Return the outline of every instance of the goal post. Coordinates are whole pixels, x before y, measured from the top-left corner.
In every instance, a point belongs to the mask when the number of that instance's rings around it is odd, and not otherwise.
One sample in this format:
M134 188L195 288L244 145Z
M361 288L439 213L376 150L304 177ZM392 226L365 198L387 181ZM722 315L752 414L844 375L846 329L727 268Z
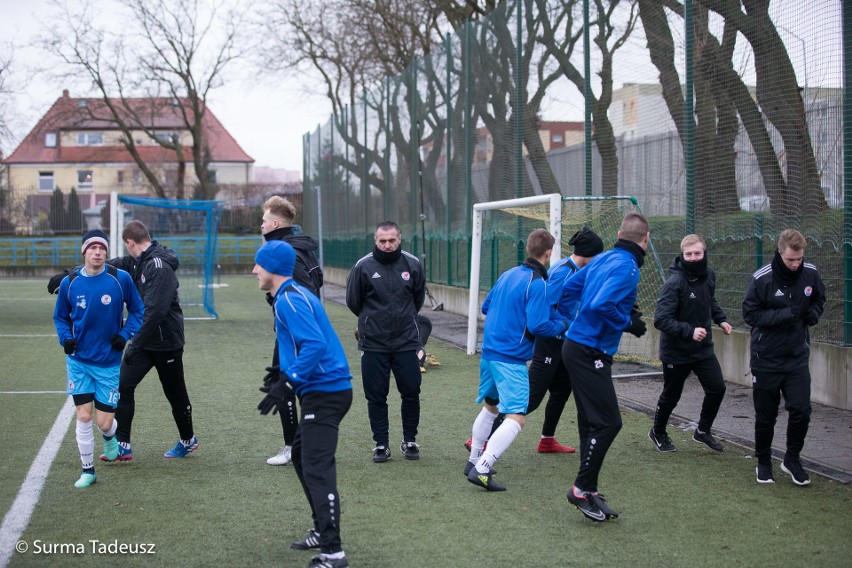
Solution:
M218 315L215 308L215 279L218 256L218 229L224 202L217 200L184 200L121 195L112 192L110 200L110 253L112 257L126 255L120 235L125 223L131 219L138 219L148 228L151 238L171 248L176 252L180 265L178 272L180 304L186 319L217 319Z
M492 285L502 272L520 264L525 256L523 249L527 235L535 228L547 228L556 239L551 258L551 264L563 257L563 249L568 254L567 240L578 230L588 226L602 237L607 250L615 244L618 230L625 214L631 211L641 212L635 198L627 196L593 196L563 197L557 194L546 195L474 204L473 210L469 302L468 307L467 354L476 353L480 315L480 293ZM646 317L652 316L656 297L664 281L664 272L652 241L649 245L645 263L642 267L637 302ZM620 358L648 362L657 362L657 348L655 334L649 333L641 338L624 335L619 350Z

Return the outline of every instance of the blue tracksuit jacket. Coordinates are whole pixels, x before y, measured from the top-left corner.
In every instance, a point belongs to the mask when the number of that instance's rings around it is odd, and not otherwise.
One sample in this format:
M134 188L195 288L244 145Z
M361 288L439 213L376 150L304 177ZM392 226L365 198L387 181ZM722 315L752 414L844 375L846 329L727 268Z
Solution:
M630 313L635 302L640 274L640 269L634 255L626 249L615 248L596 256L585 268L565 280L563 287L563 296L581 298L579 307L566 337L577 343L597 349L611 356L617 352L622 334L630 323Z
M319 299L298 285L292 279L285 282L276 293L274 302L276 335L278 344L280 368L293 385L294 391L299 395L309 392L334 392L351 389L351 374L343 348Z

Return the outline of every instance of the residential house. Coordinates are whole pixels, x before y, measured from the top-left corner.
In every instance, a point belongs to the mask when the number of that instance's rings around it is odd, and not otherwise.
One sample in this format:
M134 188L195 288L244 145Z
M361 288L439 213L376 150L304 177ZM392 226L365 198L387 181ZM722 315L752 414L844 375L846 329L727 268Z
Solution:
M125 194L152 195L149 183L123 142L124 134L113 119L107 104L122 109L122 99L74 98L65 90L6 161L6 181L11 195L18 200L26 200L23 217L15 220L18 232L28 232L25 226L49 205L52 192L58 187L66 194L74 186L83 209L95 206L113 191ZM133 141L142 160L161 180L170 198L174 197L179 167L177 151L159 145L157 139L181 142L185 164L185 191L188 198L197 182L192 161L192 139L182 117L182 110L189 108L189 99L149 98L125 99L127 106L122 112L124 122L132 127ZM253 159L247 154L208 107L204 116L202 127L210 158L208 181L218 184L249 184L252 180Z

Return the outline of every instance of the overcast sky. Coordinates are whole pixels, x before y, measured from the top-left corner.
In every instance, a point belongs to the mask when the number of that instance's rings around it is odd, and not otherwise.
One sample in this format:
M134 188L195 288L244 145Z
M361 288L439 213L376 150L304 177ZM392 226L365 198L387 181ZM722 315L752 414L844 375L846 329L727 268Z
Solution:
M331 107L322 96L308 94L296 81L273 80L269 77L237 78L210 92L209 105L216 116L248 154L254 158L256 166L267 166L302 171L302 135L328 119ZM10 118L15 136L14 145L4 142L2 146L7 156L67 87L72 97L93 96L91 92L81 92L68 85L46 84L40 80L31 80L23 76L23 67L40 58L34 49L19 48L15 51L13 64L19 93L14 99L14 115ZM0 0L0 40L18 45L24 44L40 30L46 17L54 8L49 0ZM99 10L114 4L102 0L97 3Z

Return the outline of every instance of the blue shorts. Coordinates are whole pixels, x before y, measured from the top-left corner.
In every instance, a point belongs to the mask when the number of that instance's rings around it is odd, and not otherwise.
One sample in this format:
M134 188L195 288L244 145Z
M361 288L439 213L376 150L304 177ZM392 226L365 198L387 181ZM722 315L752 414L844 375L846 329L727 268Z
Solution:
M482 402L486 397L492 399L500 399L497 407L499 411L505 414L525 414L529 401L529 386L528 369L526 364L517 364L481 359L480 366L480 378L478 403Z
M101 367L83 363L69 356L66 356L67 370L67 395L94 394L95 400L105 405L114 407L118 405L119 395L119 377L120 365L109 367Z

